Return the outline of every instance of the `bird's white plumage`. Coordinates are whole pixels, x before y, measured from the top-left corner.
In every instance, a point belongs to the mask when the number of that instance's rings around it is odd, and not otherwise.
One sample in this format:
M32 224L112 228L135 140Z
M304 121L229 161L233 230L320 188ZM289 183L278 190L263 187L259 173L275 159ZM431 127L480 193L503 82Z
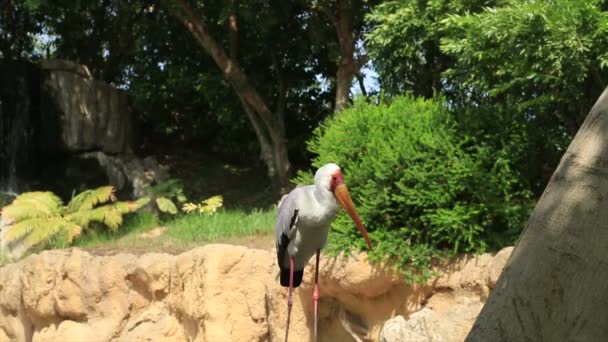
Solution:
M339 208L338 202L330 189L332 175L340 169L338 165L331 163L320 168L315 175L315 185L306 186L294 189L283 201L279 207L279 213L277 223L277 243L279 243L281 234L287 235L289 239L287 250L281 261L283 267L289 268L289 256L294 256L295 270L301 270L317 250L325 246L330 225L336 215ZM297 223L291 232L289 228L293 214L298 209Z

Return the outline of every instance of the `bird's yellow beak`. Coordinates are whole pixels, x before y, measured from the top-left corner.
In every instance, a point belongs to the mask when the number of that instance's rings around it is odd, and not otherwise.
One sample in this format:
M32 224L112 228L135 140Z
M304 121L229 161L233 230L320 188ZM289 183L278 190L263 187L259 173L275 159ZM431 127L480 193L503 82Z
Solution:
M345 209L360 231L364 238L370 250L372 247L371 242L369 238L366 230L362 223L353 203L346 184L342 183L336 186L334 192L337 199L341 206Z

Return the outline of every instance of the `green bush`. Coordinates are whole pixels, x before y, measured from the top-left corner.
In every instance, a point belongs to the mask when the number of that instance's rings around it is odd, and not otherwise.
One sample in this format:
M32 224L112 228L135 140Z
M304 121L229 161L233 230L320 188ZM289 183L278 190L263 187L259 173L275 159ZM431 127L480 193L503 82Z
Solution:
M530 209L530 194L519 183L519 177L511 172L508 150L498 150L459 135L442 99L428 100L400 96L388 104L373 105L358 100L353 107L325 121L315 132L307 148L318 156L312 161L315 168L332 161L341 166L359 212L370 233L374 246L369 255L375 260L389 259L413 281L421 281L429 276L429 264L432 258L447 256L462 252L480 252L514 242ZM330 251L344 251L353 247L362 248L365 243L346 214L341 214L333 224L330 236ZM299 183L312 183L312 172L300 172L295 181Z

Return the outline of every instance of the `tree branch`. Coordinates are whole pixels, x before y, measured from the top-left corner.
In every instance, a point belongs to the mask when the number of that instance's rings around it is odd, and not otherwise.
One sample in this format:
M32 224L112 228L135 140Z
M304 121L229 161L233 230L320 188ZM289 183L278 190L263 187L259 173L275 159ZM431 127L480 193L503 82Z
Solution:
M318 12L321 14L326 16L334 26L337 26L338 20L338 19L332 12L328 7L319 5L319 4L315 2L311 7L313 10Z
M230 41L230 59L234 61L238 61L238 25L237 18L238 4L238 0L230 0L231 13L229 19Z
M364 78L362 74L360 73L358 73L357 76L356 75L359 85L359 86L363 96L367 97L368 95L367 91L366 90L364 82Z
M201 45L210 55L239 96L242 96L246 103L252 107L258 114L273 137L277 127L275 123L272 119L272 113L256 91L251 85L245 74L236 62L229 57L224 50L211 36L206 27L190 6L187 0L168 1L169 8L173 15L181 21Z
M285 75L276 55L276 53L272 53L272 57L273 67L275 71L278 82L278 95L277 104L275 112L276 113L277 121L281 128L284 129L284 118L287 99L287 88L288 90L287 81Z
M359 56L355 61L357 70L357 72L369 61L369 57L367 54Z

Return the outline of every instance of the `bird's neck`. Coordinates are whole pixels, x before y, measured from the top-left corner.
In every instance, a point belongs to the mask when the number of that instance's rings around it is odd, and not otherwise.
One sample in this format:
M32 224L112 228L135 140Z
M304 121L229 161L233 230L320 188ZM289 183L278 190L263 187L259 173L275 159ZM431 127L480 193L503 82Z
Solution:
M321 187L317 186L314 192L315 198L320 206L330 211L335 212L338 208L338 204L334 195L331 191L328 190Z

